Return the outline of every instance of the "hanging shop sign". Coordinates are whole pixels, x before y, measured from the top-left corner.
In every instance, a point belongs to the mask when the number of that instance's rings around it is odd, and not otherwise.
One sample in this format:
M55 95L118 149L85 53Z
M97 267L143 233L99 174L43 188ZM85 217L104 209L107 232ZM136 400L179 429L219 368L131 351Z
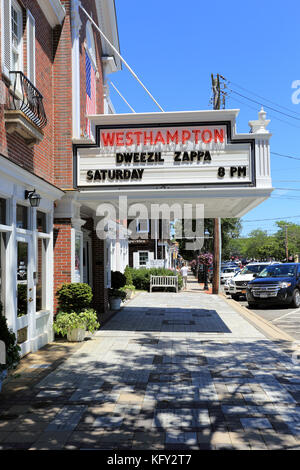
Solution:
M231 122L210 122L191 124L174 124L159 126L141 125L118 127L119 126L96 127L96 145L74 145L75 173L75 187L86 187L124 186L128 187L147 186L207 185L211 186L228 185L240 185L251 186L255 185L255 155L254 139L231 138Z

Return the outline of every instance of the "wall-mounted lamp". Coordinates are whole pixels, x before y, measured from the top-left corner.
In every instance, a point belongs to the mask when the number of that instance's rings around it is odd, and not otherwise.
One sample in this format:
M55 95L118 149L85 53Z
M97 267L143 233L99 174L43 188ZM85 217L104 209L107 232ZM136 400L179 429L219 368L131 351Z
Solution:
M31 207L39 207L40 203L41 197L40 195L36 193L35 189L32 191L25 190L25 200L28 199L30 199L29 200Z

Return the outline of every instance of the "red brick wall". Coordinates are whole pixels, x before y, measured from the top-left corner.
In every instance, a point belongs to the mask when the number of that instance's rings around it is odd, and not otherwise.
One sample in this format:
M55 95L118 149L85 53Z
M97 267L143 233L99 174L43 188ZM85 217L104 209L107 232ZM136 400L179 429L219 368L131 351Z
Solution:
M35 145L34 148L29 148L24 139L19 135L15 133L8 135L5 130L4 111L3 106L0 106L0 153L19 165L52 183L53 183L53 114L53 93L52 70L53 59L52 48L52 30L35 0L23 0L24 36L23 34L24 56L24 72L26 76L27 53L26 32L26 9L28 8L34 17L36 24L36 86L44 98L44 105L48 121L48 123L44 130L44 139L39 145ZM0 78L2 81L2 70L0 70Z
M71 259L71 219L55 219L54 222L53 245L54 249L54 312L56 312L57 306L56 291L63 283L67 282L71 282L71 274L72 270Z

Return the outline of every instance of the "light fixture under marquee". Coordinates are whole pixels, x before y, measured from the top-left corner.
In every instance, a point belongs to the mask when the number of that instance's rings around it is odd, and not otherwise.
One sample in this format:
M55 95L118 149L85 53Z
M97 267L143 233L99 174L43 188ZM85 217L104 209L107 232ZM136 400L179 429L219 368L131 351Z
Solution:
M35 189L31 191L25 190L25 200L28 199L30 203L31 207L39 207L40 203L41 197L38 193L36 193Z

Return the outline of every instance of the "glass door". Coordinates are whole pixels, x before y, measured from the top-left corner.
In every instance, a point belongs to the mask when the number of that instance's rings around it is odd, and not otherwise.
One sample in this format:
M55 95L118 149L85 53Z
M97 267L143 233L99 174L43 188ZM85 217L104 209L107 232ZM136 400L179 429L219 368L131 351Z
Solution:
M31 266L32 262L31 255L32 257L31 238L23 235L17 238L17 270L16 274L17 290L17 339L19 344L26 342L29 338L29 333L28 329L30 325L29 320L29 315L31 312L34 299L33 278L32 268Z

